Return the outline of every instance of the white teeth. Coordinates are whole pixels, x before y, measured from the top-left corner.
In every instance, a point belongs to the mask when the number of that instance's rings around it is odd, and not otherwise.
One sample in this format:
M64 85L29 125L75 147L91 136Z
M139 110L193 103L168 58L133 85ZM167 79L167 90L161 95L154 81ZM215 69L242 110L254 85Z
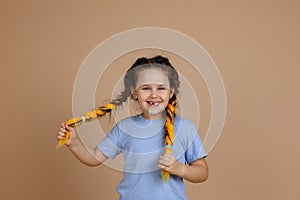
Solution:
M151 102L149 101L148 103L153 106L156 106L160 104L160 102Z

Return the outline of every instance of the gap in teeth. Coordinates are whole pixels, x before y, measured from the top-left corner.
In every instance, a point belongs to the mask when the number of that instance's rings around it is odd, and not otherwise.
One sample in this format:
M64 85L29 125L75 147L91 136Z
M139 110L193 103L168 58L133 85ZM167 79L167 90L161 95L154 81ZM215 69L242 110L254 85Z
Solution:
M158 105L160 103L158 102L149 102L150 105Z

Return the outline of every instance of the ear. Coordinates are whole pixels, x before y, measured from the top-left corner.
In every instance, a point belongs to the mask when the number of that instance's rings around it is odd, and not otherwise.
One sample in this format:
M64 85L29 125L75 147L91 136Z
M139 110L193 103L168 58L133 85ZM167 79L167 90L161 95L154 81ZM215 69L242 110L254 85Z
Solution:
M136 92L132 87L131 90L131 97L133 100L137 100L137 96Z
M174 89L171 89L170 91L169 98L173 97L174 93Z

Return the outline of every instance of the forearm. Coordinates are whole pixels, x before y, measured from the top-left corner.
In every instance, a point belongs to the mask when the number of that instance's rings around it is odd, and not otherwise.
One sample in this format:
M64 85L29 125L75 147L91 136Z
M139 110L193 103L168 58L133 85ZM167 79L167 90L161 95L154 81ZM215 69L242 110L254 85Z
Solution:
M177 175L179 176L186 180L190 182L197 183L204 182L208 177L208 169L206 166L198 165L188 165L182 164L181 167L180 173Z
M96 166L101 164L103 162L96 157L94 150L87 147L78 139L75 139L73 143L67 146L71 152L75 155L76 158L84 164L90 166Z

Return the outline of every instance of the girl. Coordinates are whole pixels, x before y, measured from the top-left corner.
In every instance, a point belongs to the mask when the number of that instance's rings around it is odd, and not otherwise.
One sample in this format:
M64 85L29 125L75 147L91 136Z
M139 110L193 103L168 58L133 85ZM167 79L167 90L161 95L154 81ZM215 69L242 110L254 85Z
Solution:
M170 63L167 58L161 56L157 56L153 58L139 58L126 73L124 80L125 89L118 97L109 104L100 108L94 112L96 117L102 116L106 113L111 111L115 106L120 105L130 97L137 102L141 110L141 114L126 118L117 123L107 136L94 149L90 149L85 146L76 135L75 129L65 123L62 123L57 134L57 139L62 140L66 139L66 131L70 134L65 144L76 157L83 163L89 166L97 166L109 158L113 158L122 153L125 161L124 166L124 176L117 188L121 200L163 200L167 199L174 200L186 200L183 178L190 182L199 183L205 181L208 176L208 167L205 159L206 155L197 131L195 127L191 122L176 115L175 117L176 95L178 94L179 82L178 73ZM91 115L87 116L85 115L90 121Z

